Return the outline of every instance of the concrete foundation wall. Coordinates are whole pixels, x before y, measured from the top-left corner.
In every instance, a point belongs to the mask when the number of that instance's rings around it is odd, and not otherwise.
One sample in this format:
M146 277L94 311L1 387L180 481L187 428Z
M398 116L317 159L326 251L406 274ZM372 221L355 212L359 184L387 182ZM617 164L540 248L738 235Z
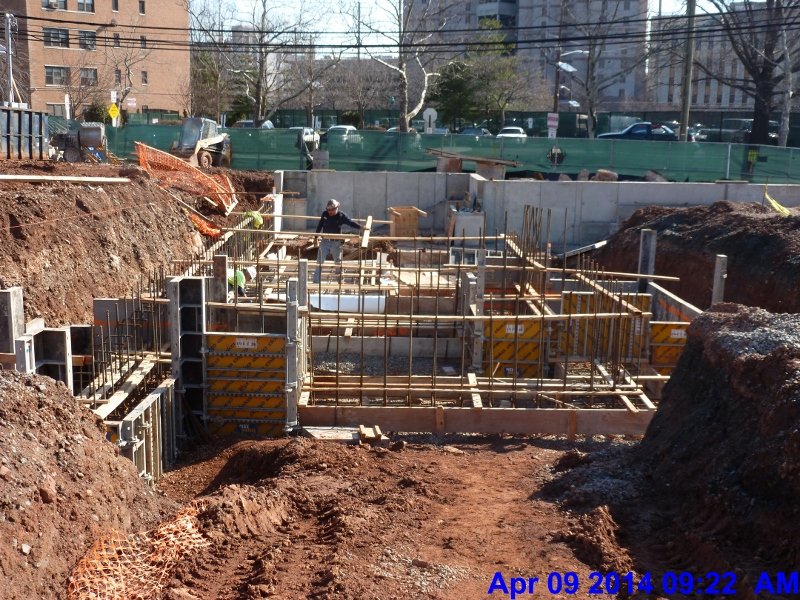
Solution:
M387 209L391 206L415 206L428 213L427 217L420 217L419 229L421 234L427 235L434 231L442 231L445 218L446 200L461 200L469 187L470 175L461 173L407 173L385 172L317 172L307 171L282 172L283 190L296 191L307 200L306 210L308 215L321 215L329 198L335 198L341 202L343 211L352 218L365 218L370 215L379 220L389 220ZM311 230L316 226L316 222L309 221L306 227Z
M731 183L567 182L524 180L487 180L476 174L448 173L334 172L293 171L282 173L276 181L282 180L286 189L297 191L307 199L307 212L312 215L321 214L327 199L335 198L342 202L343 210L352 217L361 218L371 215L377 219L386 219L388 206L415 205L429 214L420 220L420 233L443 232L447 203L463 199L466 190L476 196L487 214L486 232L490 234L503 231L506 214L510 231L517 231L521 224L525 204L552 210L550 234L556 253L565 242L568 247L582 246L607 238L617 230L622 222L640 208L653 205L679 207L706 205L722 200L763 203L764 184ZM800 185L769 185L769 194L786 207L800 206ZM309 222L309 229L316 224Z

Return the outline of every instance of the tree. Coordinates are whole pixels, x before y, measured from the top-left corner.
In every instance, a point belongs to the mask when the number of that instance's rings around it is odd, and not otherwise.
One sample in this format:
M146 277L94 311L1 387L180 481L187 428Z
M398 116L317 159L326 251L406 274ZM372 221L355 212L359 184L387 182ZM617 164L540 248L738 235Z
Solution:
M365 113L368 108L385 108L387 99L386 89L390 89L392 82L388 71L381 65L370 59L363 60L351 58L340 62L332 72L327 84L321 89L321 99L324 104L332 108L355 108L358 115L356 126L362 129L365 125Z
M466 61L454 61L443 68L433 87L429 99L436 104L441 121L447 123L459 118L472 120L482 114L476 88L476 74L471 64Z
M481 24L482 33L468 45L463 59L452 62L442 69L431 94L431 100L435 100L444 120L449 121L459 117L474 119L481 115L495 118L502 125L505 121L506 111L514 108L527 109L546 100L547 84L531 62L514 53L514 45L507 41L499 21L492 19L482 19Z
M434 43L440 39L440 34L446 25L448 12L454 0L386 0L372 7L372 11L359 20L359 32L362 26L397 56L390 59L370 49L366 49L372 59L394 73L399 100L400 118L399 126L401 131L408 132L410 120L420 112L426 100L431 80L439 75L438 70L451 61L442 59L444 54L433 49ZM412 79L416 73L420 79L420 89L412 101L409 94Z
M642 24L647 14L623 16L626 4L625 0L581 0L570 4L562 3L562 23L564 30L570 31L572 37L581 40L579 46L562 47L561 42L550 60L555 69L564 69L562 58L570 54L583 55L582 59L571 59L580 65L571 75L573 97L578 97L588 113L587 126L589 137L594 137L597 111L603 100L604 92L624 81L625 77L643 67L649 56L644 39L644 31ZM608 68L610 60L617 63L616 68ZM625 40L623 48L618 47L620 37ZM604 62L606 68L599 68ZM561 90L554 90L557 95Z
M496 116L501 126L505 123L506 110L516 108L524 109L540 100L547 85L531 61L523 59L514 52L514 44L506 41L500 22L495 19L481 19L480 43L468 47L467 59L473 72L476 99L486 114Z
M786 79L800 67L800 47L794 39L792 44L784 45L781 39L785 31L795 31L800 20L800 0L767 0L763 2L750 0L708 0L715 12L707 12L707 21L711 30L721 31L743 70L743 76L738 76L738 69L732 74L726 75L703 60L696 60L694 64L706 76L738 89L753 99L753 120L750 142L756 144L765 144L769 142L769 122L771 113L785 94L791 95L791 89L787 89Z

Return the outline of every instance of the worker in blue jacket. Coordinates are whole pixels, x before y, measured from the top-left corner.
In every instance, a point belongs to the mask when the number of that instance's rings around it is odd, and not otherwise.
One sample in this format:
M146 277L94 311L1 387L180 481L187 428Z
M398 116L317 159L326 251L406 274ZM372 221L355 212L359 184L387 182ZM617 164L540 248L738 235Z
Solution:
M340 209L340 204L335 198L328 201L325 212L322 213L316 229L316 233L331 234L341 234L343 225L347 225L358 230L362 228L360 225L352 220L344 213ZM329 239L323 238L320 242L317 260L318 265L313 277L313 283L319 283L320 279L322 264L327 260L328 254L332 255L336 264L340 264L342 260L342 240L338 239Z

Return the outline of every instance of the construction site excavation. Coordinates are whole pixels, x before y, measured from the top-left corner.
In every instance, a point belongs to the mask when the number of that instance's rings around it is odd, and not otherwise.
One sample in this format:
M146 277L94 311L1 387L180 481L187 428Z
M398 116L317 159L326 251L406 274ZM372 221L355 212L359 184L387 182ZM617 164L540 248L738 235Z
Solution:
M494 182L474 174L203 171L141 144L138 166L8 161L0 188L0 567L4 598L169 598L589 598L600 594L634 598L797 597L800 538L800 322L797 317L798 221L788 189L779 214L766 203L738 201L742 188L670 189L704 201L649 206L647 187L635 188L641 197L600 213L611 183L587 182L580 203L559 202L559 182ZM327 201L360 227L317 234ZM334 241L342 243L342 261L317 259Z

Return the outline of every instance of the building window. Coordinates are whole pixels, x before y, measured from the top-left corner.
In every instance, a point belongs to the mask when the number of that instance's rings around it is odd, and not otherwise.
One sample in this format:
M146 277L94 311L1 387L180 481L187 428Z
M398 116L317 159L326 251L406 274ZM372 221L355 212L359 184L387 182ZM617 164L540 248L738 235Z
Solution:
M65 29L47 28L43 28L44 46L51 47L61 47L65 48L69 47L69 30Z
M114 32L113 37L113 46L116 47L120 47L121 45L121 41L120 34Z
M66 0L42 0L41 4L43 8L56 9L66 10Z
M145 0L139 0L139 14L145 14Z
M96 86L98 82L97 77L97 68L82 68L80 71L80 86Z
M94 0L77 0L77 10L80 12L87 12L94 13L95 11L94 4Z
M79 48L87 50L96 50L96 33L92 31L79 31Z
M45 85L62 86L67 85L69 81L69 67L53 66L45 66Z
M53 104L47 103L47 110L50 115L61 117L65 117L66 115L65 108L65 104Z
M112 4L111 2L112 7L112 11L119 11L119 0L112 0Z
M143 70L142 72L141 70L141 81L142 85L148 85L148 72Z
M121 76L121 70L119 69L115 69L114 74L114 79L115 85L121 85L122 81Z
M140 47L143 49L147 48L147 40L146 36L140 36Z

